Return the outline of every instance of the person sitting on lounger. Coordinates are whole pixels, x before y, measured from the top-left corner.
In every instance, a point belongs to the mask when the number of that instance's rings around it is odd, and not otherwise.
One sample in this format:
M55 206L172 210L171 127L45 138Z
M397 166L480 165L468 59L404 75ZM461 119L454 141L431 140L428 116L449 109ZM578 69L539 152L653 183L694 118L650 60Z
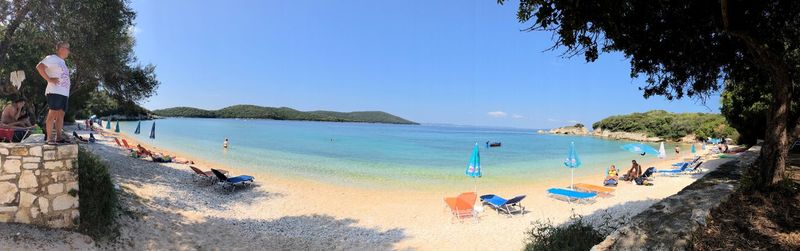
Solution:
M611 165L607 172L607 176L606 176L603 184L606 185L616 185L618 182L618 171L615 166L616 165Z
M2 113L2 117L0 120L1 123L6 126L17 127L31 127L32 125L27 115L23 115L23 109L25 105L26 100L23 98L17 98L11 103L5 106Z
M639 177L642 173L641 166L634 160L632 160L632 166L629 170L626 175L623 176L623 180L630 181L632 181Z

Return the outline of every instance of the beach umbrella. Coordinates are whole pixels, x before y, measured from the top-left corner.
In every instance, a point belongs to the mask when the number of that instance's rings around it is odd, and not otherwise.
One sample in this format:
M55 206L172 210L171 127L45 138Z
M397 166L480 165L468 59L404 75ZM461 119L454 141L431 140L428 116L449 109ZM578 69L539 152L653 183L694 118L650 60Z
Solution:
M118 133L120 132L119 121L117 121L115 127L115 132Z
M694 154L696 153L696 149L694 144L692 144L691 147L691 153Z
M136 128L134 132L136 134L140 134L141 121L138 121L137 127Z
M568 152L568 154L566 158L563 163L568 168L570 168L571 174L571 184L570 188L572 189L573 188L574 180L574 169L579 167L581 165L581 161L578 156L576 151L574 142L571 142Z
M480 178L482 175L480 160L479 147L477 143L475 143L473 150L468 163L467 168L465 172L466 176L470 177L475 179L475 189L477 193L477 178Z
M667 158L666 157L666 152L664 142L661 142L660 144L658 157L661 159Z
M633 143L629 144L626 144L621 146L620 148L624 150L640 154L640 155L644 155L648 153L650 154L657 155L659 154L659 151L648 145L643 144L639 143Z
M106 129L110 129L109 130L111 129L111 124L110 119L106 121Z
M151 131L149 137L151 139L155 139L155 120L152 125Z

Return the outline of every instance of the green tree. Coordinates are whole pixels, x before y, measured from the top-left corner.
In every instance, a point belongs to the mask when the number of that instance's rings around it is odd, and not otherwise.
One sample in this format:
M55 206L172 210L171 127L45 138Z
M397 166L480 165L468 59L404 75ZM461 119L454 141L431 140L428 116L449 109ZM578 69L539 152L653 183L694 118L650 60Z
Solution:
M632 1L520 0L517 17L520 22L533 24L526 31L549 31L555 34L555 48L563 47L567 56L583 54L589 62L596 60L601 52L619 51L631 60L631 77L645 76L644 96L662 95L669 99L687 96L704 99L721 88L723 79L735 77L735 69L750 68L769 78L768 87L773 99L766 117L765 143L762 149L757 180L758 186L765 187L783 180L788 150L788 135L787 126L793 83L797 82L800 59L797 55L800 42L800 1L786 0L765 1L715 0L680 1L676 0Z
M39 76L35 69L36 64L45 56L53 53L56 41L66 41L70 43L72 53L66 61L72 70L69 110L68 117L85 106L90 97L102 91L122 103L137 102L151 96L159 85L155 75L155 67L151 65L141 66L133 54L134 40L130 33L135 15L124 0L14 0L12 1L0 1L0 19L9 21L0 25L0 83L3 87L0 91L0 97L24 96L29 99L35 117L41 117L46 107L44 97L45 81ZM19 91L8 85L8 73L17 70L25 71L26 79Z

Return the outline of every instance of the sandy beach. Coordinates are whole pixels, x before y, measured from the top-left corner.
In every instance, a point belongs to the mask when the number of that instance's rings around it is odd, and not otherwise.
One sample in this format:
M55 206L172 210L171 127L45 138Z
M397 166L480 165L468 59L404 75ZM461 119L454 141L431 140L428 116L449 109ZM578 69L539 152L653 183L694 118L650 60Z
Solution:
M246 249L312 249L367 249L378 250L395 249L436 250L517 250L523 248L524 232L529 229L532 221L550 221L557 224L564 222L574 215L581 215L594 222L607 215L617 218L635 215L661 199L676 193L702 175L688 175L676 177L656 177L654 186L639 186L623 181L611 197L601 198L590 204L575 204L549 198L544 190L550 187L564 187L569 185L569 178L552 182L520 186L479 189L478 194L491 193L509 197L519 194L528 195L523 204L526 208L526 214L512 217L496 213L487 206L476 221L458 222L452 220L443 203L443 197L465 192L455 188L440 191L394 190L376 190L339 186L308 179L277 177L268 173L240 169L234 166L220 166L204 161L190 154L154 148L122 134L104 133L108 136L98 136L99 143L83 145L108 163L112 176L123 191L122 204L125 211L121 218L121 237L109 248L138 249L212 249L231 247ZM161 164L129 157L116 145L111 137L125 138L131 145L141 144L152 150L191 159L200 169L222 168L234 175L246 174L255 176L256 184L250 188L229 192L207 183L194 181L188 165L175 163ZM575 182L597 184L602 181L603 173L595 176L575 177ZM726 160L706 160L703 168L711 171ZM668 167L676 159L669 159L653 163L645 163L644 166ZM625 171L630 167L621 167Z

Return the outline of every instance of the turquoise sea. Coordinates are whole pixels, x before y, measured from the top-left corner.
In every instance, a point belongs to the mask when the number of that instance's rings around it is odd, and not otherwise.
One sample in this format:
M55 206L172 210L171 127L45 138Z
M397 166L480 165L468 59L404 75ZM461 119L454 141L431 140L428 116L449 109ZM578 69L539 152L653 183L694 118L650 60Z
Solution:
M567 153L570 142L574 142L583 165L575 171L575 176L602 174L611 163L628 170L632 158L644 163L654 160L655 156L642 156L621 150L620 146L629 142L582 136L542 135L531 129L518 129L439 125L405 125L230 119L169 118L156 120L156 139L147 138L153 121L142 121L142 134L133 134L137 122L120 122L122 132L155 146L187 154L189 158L199 158L212 163L237 167L255 172L263 171L273 175L278 175L309 178L341 185L379 188L384 187L410 187L421 188L463 184L470 179L463 174L475 142L480 146L483 174L480 184L492 186L536 182L555 179L569 179L569 171L562 163ZM485 148L485 141L501 141L502 148ZM223 138L229 138L230 146L227 150L222 148Z

